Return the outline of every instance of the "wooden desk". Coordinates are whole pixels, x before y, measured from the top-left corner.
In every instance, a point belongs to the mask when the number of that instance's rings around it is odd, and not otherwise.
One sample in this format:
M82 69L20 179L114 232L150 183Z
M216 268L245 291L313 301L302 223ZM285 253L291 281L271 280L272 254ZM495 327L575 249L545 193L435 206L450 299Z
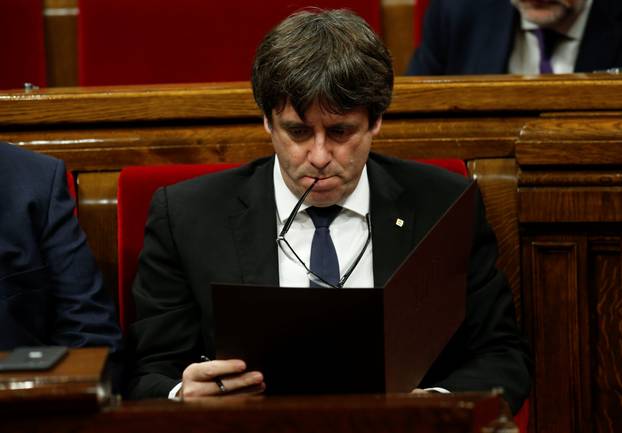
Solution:
M47 433L81 432L96 433L164 432L257 433L410 433L480 433L483 427L494 425L502 414L499 398L489 394L421 397L405 396L377 396L273 397L241 397L209 398L194 402L176 402L163 400L138 402L126 402L94 414L56 415L39 416L31 411L28 416L3 418L0 432L33 433L43 431Z
M70 349L65 357L57 364L49 370L35 371L12 371L0 372L0 418L4 420L0 425L0 431L5 418L15 416L24 418L27 414L90 413L97 412L103 405L108 403L110 398L110 385L103 376L109 348L88 348ZM8 352L0 352L0 358L4 357Z
M524 77L503 76L418 78L397 78L393 101L373 150L400 157L457 157L468 161L470 173L477 177L500 248L499 265L510 279L518 315L531 339L535 360L535 376L532 418L536 432L622 432L622 310L620 306L622 294L622 78L614 75L583 75ZM77 176L79 216L111 291L116 289L116 183L119 170L126 165L205 162L241 162L272 153L270 141L263 128L248 83L44 90L28 93L0 93L0 138L64 159Z

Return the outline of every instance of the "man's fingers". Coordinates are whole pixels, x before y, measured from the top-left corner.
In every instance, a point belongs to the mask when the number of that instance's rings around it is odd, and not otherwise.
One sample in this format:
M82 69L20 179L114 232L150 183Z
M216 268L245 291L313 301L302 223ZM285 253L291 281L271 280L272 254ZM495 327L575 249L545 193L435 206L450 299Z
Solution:
M259 372L248 372L246 373L219 378L225 390L224 393L218 384L215 380L205 381L200 381L184 380L182 391L184 399L198 397L247 393L254 393L261 392L265 389L265 385L263 381L263 375Z
M182 398L186 398L249 392L261 392L265 387L263 380L263 375L259 372L245 372L246 364L240 360L215 360L199 363L191 364L184 371L182 377Z
M200 382L205 381L211 381L218 377L241 373L247 368L243 360L215 360L205 362L192 364L187 367L184 371L182 378L185 382L187 380Z
M231 376L220 379L227 393L235 392L235 391L256 386L263 384L263 375L259 372L254 371L235 376ZM215 382L215 384L218 389L218 391L222 392L219 386Z

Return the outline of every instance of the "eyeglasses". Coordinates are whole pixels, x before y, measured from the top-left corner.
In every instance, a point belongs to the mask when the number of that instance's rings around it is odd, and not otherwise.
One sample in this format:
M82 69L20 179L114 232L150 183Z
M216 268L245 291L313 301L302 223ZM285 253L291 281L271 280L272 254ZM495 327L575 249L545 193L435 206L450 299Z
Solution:
M309 279L314 283L322 287L333 288L342 288L362 258L371 240L371 227L368 213L365 217L368 233L366 241L362 249L349 268L344 274L340 280L336 285L330 283L312 271L310 269L298 255L291 246L285 237L289 230L302 204L319 179L317 177L308 189L307 189L298 201L290 214L276 240L279 247L284 254L291 260L300 264L306 272Z

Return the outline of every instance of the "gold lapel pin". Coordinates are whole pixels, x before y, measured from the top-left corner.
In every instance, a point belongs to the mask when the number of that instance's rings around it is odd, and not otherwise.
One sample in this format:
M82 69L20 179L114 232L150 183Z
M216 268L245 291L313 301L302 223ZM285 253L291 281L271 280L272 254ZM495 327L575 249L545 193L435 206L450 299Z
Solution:
M403 219L397 218L395 222L395 224L399 227L403 227L404 223Z

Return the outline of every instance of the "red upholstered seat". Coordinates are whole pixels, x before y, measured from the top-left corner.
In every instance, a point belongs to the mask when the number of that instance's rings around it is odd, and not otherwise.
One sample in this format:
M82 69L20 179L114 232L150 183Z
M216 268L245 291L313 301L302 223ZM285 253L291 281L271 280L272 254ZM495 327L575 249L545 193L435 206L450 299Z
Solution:
M73 200L75 201L77 197L76 192L75 183L75 179L72 172L67 170L66 174L67 184L69 193Z
M135 316L134 304L131 289L137 266L139 254L143 247L144 229L152 196L159 187L169 185L204 174L219 171L237 166L238 164L179 164L175 165L151 166L132 166L124 168L120 174L118 182L117 202L118 242L118 295L119 317L121 328L125 332Z
M466 165L464 161L459 159L417 159L418 162L426 163L444 168L452 172L462 175L466 177L468 174Z
M423 28L425 12L430 0L415 0L413 11L414 12L413 27L414 47L418 47L421 42L423 34Z
M514 421L518 428L520 433L527 433L528 429L530 409L530 399L526 399L519 411L514 417Z
M69 193L74 202L76 202L76 206L74 208L74 215L76 216L78 215L77 210L78 210L77 205L77 197L75 179L72 172L67 170L66 173L67 184Z
M381 19L380 0L321 0L311 1L293 0L287 1L273 0L237 2L194 0L131 0L81 0L78 26L79 76L80 85L100 85L199 82L249 80L255 49L264 34L292 12L311 5L329 9L342 7L354 10L363 17L379 32Z
M43 11L42 6L43 0L0 0L0 58L2 62L0 69L0 89L22 88L26 81L38 86L46 86L46 72Z

